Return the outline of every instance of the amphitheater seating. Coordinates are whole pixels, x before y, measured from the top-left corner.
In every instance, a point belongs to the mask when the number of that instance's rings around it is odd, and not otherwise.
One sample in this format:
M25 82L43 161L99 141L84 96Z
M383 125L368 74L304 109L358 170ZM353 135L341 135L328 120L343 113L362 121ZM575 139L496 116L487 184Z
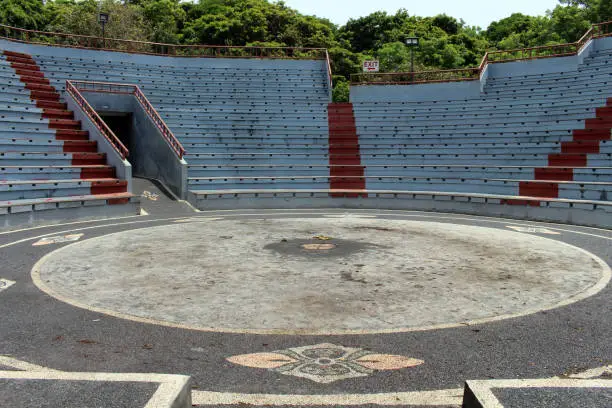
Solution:
M592 54L577 71L564 73L488 79L483 95L478 99L441 101L356 103L354 108L360 144L361 164L365 166L366 186L368 190L404 190L536 197L547 199L573 199L612 202L612 141L610 137L612 120L612 69L605 69L610 56L610 51ZM509 203L525 203L514 198Z
M134 198L127 190L128 182L115 178L115 169L107 165L105 155L98 152L97 143L89 140L87 131L81 130L81 124L73 119L73 115L60 100L60 96L36 63L29 55L4 51L0 57L0 162L0 214L10 213L20 213L53 208L72 208L78 206L110 205L129 204Z
M327 105L328 101L327 74L321 61L285 61L277 69L250 67L226 67L212 60L201 66L165 66L129 63L117 64L107 61L36 56L37 61L56 87L61 90L68 79L138 84L186 150L185 158L189 165L189 191L226 189L329 188L327 177L308 178L312 172L302 172L303 166L315 166L325 170L316 175L329 176Z
M401 197L412 200L427 199L554 207L612 208L612 68L608 63L612 50L597 50L575 70L550 74L535 74L507 77L489 77L483 93L475 99L404 102L358 102L351 104L330 104L325 66L319 61L285 61L263 67L251 64L208 61L192 64L106 60L90 52L79 57L33 55L41 73L36 83L63 91L67 79L138 84L187 151L189 198L202 208L234 208L237 198L265 198L288 200L295 198ZM45 99L33 103L14 71L23 67L2 63L0 71L5 91L0 97L0 112L11 112L5 121L12 138L0 142L20 153L3 155L3 164L14 167L1 170L15 180L51 177L71 194L87 191L88 184L69 184L78 172L82 178L113 178L103 158L74 122L68 130L70 115L61 101ZM29 138L33 129L40 138L26 142L16 140ZM16 167L27 161L32 167L25 171ZM70 155L86 155L82 164ZM25 115L23 120L9 119L17 115ZM32 93L49 91L36 88Z

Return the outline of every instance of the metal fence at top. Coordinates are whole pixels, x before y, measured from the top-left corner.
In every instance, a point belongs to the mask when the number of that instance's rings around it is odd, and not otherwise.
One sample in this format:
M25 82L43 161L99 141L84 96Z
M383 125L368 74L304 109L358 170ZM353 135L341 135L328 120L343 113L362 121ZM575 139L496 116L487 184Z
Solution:
M276 47L242 46L201 45L189 45L169 44L109 38L32 30L28 30L0 24L0 37L21 42L76 48L127 52L131 53L185 57L216 58L255 58L278 59L311 59L326 60L328 51L324 48Z
M580 39L573 43L518 49L489 51L485 54L479 67L451 70L428 71L395 73L371 73L355 74L351 76L351 83L355 85L372 84L385 84L389 85L400 84L417 84L437 82L449 82L477 80L488 64L517 61L577 55L591 39L612 36L612 21L593 25L587 33Z

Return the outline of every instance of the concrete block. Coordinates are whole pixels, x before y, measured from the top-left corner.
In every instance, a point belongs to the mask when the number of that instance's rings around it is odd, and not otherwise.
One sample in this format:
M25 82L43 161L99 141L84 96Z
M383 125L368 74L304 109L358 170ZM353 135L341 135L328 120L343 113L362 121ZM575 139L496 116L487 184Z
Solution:
M552 201L550 202L546 202L542 203L541 207L558 208L569 208L569 203L565 202L560 202Z
M573 206L574 209L578 209L582 210L593 211L595 210L595 206L594 204L582 203L574 203Z
M36 211L40 211L56 209L57 208L57 204L55 203L42 203L38 204L35 204L34 206L34 210Z
M92 200L84 201L83 204L85 207L98 206L102 205L106 205L106 200L102 199L104 200Z
M62 209L67 208L75 208L82 207L82 205L81 201L71 201L67 202L62 202L58 203L58 208Z
M33 206L31 205L25 205L21 206L17 205L18 206L14 206L10 207L10 212L13 214L29 212L33 211Z
M439 201L454 201L454 197L449 195L438 195L434 197L434 200Z

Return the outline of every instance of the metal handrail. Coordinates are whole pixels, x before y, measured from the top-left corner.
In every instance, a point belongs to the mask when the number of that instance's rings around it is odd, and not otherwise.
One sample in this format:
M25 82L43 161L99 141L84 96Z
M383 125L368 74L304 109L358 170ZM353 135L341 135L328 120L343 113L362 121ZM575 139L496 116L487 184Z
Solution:
M329 86L331 90L333 87L333 74L332 69L330 56L328 50L325 51L326 56L327 68L328 72L328 76Z
M577 55L591 39L612 36L612 21L592 25L592 26L579 40L573 43L562 44L507 50L497 50L486 52L479 67L454 70L424 71L418 72L388 73L364 73L351 75L351 83L356 85L363 84L418 84L434 82L449 82L475 80L479 78L489 64L566 56ZM429 80L418 80L419 76L425 75L434 78ZM409 80L398 81L398 78L412 78ZM472 75L464 75L468 71L478 74Z
M371 73L355 74L351 75L351 83L356 84L364 83L371 84L417 84L439 82L448 82L470 80L478 79L480 72L479 68L467 68L463 69L420 71L414 72L392 73Z
M325 60L327 50L323 48L277 47L242 46L204 45L182 45L99 37L24 29L0 24L0 38L26 43L87 49L98 49L152 55L168 55L180 57L227 58L313 59Z
M141 106L158 129L168 144L179 158L182 159L185 153L185 149L169 128L156 110L138 86L134 84L124 84L105 82L79 81L67 81L72 83L74 87L82 91L89 92L123 94L129 94L134 96L139 102Z
M124 161L128 157L129 151L125 145L120 140L91 106L77 88L72 81L68 80L66 82L66 92L72 96L76 102L98 129L100 132L114 148Z

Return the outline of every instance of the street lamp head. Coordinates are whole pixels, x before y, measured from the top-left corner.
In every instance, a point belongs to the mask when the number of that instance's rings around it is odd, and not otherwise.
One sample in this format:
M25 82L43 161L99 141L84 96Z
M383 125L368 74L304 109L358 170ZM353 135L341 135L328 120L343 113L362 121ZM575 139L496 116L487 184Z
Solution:
M408 37L406 40L406 45L408 46L415 47L419 45L419 38L417 37Z

